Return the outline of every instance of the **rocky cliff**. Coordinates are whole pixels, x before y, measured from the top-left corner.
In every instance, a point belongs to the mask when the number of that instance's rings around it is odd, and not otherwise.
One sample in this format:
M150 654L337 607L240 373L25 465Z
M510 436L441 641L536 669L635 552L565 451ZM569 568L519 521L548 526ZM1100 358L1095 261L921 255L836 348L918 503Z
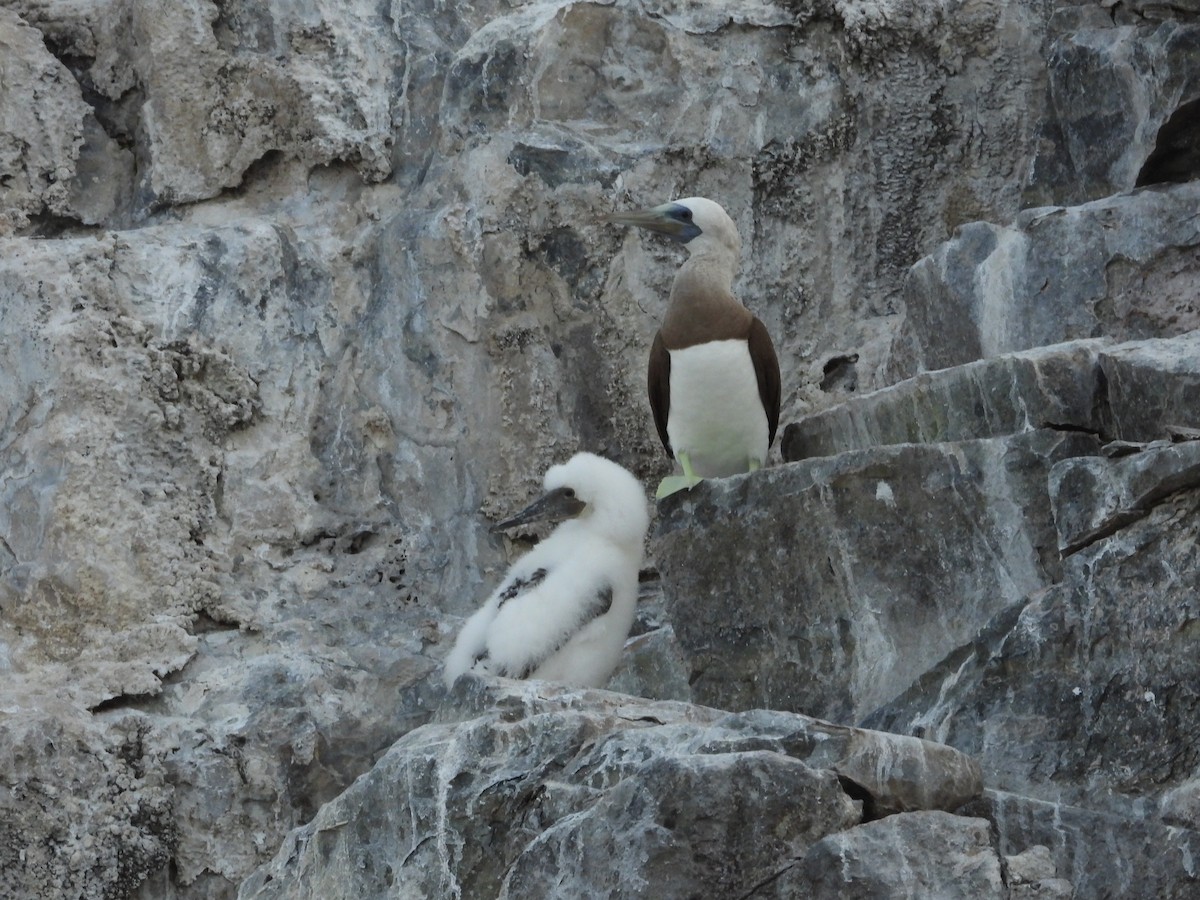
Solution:
M573 2L7 0L0 16L0 759L0 895L19 897L717 896L728 897L1192 897L1200 890L1200 186L1200 4L1061 0ZM653 527L637 631L609 692L464 681L447 696L437 670L458 626L521 546L486 530L527 498L546 467L581 448L611 456L651 483L667 471L644 397L644 361L679 252L600 222L606 212L692 193L718 198L740 226L745 254L736 290L775 336L784 376L784 429L775 467L667 499Z

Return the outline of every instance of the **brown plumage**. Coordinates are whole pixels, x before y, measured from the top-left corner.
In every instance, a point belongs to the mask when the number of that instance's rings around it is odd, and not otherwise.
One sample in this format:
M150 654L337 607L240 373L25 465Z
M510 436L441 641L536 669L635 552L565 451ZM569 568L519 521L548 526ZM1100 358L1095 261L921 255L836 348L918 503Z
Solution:
M683 464L684 479L671 483L669 491L693 485L699 477L732 475L762 466L778 427L781 386L778 362L771 340L762 323L733 296L731 287L740 257L740 239L733 223L719 205L703 198L690 198L647 210L610 216L610 220L649 229L685 243L691 253L674 278L667 314L651 345L648 375L648 392L656 428L666 450ZM741 405L759 405L763 423ZM751 370L755 387L752 397L746 392ZM677 371L680 364L688 368L683 376ZM766 433L758 437L762 423Z

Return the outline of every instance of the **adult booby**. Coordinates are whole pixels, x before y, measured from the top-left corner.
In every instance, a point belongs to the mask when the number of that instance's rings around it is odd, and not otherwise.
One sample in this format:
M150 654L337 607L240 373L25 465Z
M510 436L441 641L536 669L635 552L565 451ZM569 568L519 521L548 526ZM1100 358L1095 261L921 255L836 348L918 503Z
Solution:
M762 468L777 429L780 406L780 374L774 346L763 324L732 295L732 281L739 265L741 242L735 225L720 205L703 197L691 197L640 211L613 214L607 220L657 232L686 245L690 255L674 277L667 313L651 347L648 377L649 397L658 433L666 451L679 461L684 475L665 478L655 494L659 498L695 485L703 477L723 477Z
M550 467L544 478L544 495L525 510L493 527L494 531L538 521L562 522L547 538L512 565L501 583L478 611L467 620L445 662L444 678L448 687L467 669L514 678L537 678L581 686L603 687L615 668L634 617L644 538L649 522L644 492L638 480L620 465L589 453L579 453L563 464Z

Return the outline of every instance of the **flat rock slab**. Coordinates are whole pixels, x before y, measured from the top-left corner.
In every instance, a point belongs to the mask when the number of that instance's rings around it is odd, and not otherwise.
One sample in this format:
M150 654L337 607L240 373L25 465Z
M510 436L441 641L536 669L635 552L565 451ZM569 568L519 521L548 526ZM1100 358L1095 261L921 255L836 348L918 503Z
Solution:
M978 766L963 754L925 741L837 726L796 715L762 710L738 715L672 701L648 701L600 691L574 691L541 682L489 681L461 678L436 720L399 740L370 772L288 837L275 859L242 884L241 898L372 896L398 892L403 896L646 896L649 889L656 897L741 896L771 882L825 837L857 827L871 810L954 808L982 794Z
M1146 442L1173 437L1182 431L1193 432L1200 427L1200 329L1176 338L1130 342L1110 347L1099 353L1098 400L1102 414L1101 430L1113 439Z
M1047 473L1057 460L1100 451L1092 434L1040 430L1014 436L958 443L887 446L777 467L746 477L711 481L662 503L653 548L661 573L666 609L691 668L692 695L696 702L727 709L768 708L790 710L851 723L893 698L1002 611L1057 580L1061 567L1046 488Z
M1081 340L1030 350L927 373L833 407L787 426L782 440L783 458L789 462L881 445L959 441L1010 434L1045 427L1090 431L1114 440L1149 441L1172 436L1172 429L1200 429L1200 330L1179 337L1111 344L1098 340Z
M1010 227L980 222L962 226L951 240L910 268L903 290L906 314L888 367L893 380L1033 348L1104 335L1117 341L1177 336L1200 326L1200 308L1195 301L1200 289L1200 220L1194 214L1200 199L1200 185L1196 182L1104 198L1078 207L1035 208L1024 211Z
M917 376L891 386L853 399L787 425L782 438L782 455L786 462L825 456L882 445L949 442L1002 436L1048 425L1098 431L1099 411L1096 400L1096 364L1104 343L1097 340L1075 342L979 361Z
M990 823L984 818L968 818L935 811L899 814L824 838L810 849L798 867L781 877L779 897L802 896L815 900L857 898L932 900L966 898L1006 900L1009 896L1003 877L999 856L991 840Z
M1060 549L1064 554L1070 554L1145 516L1162 499L1175 492L1200 486L1200 440L1173 445L1163 441L1135 454L1115 459L1103 457L1084 457L1061 461L1051 469L1049 485Z

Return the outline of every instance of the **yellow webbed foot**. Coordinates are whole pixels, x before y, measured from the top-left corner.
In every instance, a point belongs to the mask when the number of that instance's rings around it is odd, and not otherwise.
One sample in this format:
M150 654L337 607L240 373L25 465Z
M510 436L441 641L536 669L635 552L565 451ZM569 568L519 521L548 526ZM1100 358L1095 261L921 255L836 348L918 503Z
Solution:
M672 475L664 478L660 483L655 494L656 500L660 500L682 490L689 490L704 479L698 476L692 475Z
M683 475L668 476L661 481L656 492L656 500L660 500L681 490L689 490L702 481L702 477L695 474L692 468L688 452L681 451L677 453L677 458L683 470Z

